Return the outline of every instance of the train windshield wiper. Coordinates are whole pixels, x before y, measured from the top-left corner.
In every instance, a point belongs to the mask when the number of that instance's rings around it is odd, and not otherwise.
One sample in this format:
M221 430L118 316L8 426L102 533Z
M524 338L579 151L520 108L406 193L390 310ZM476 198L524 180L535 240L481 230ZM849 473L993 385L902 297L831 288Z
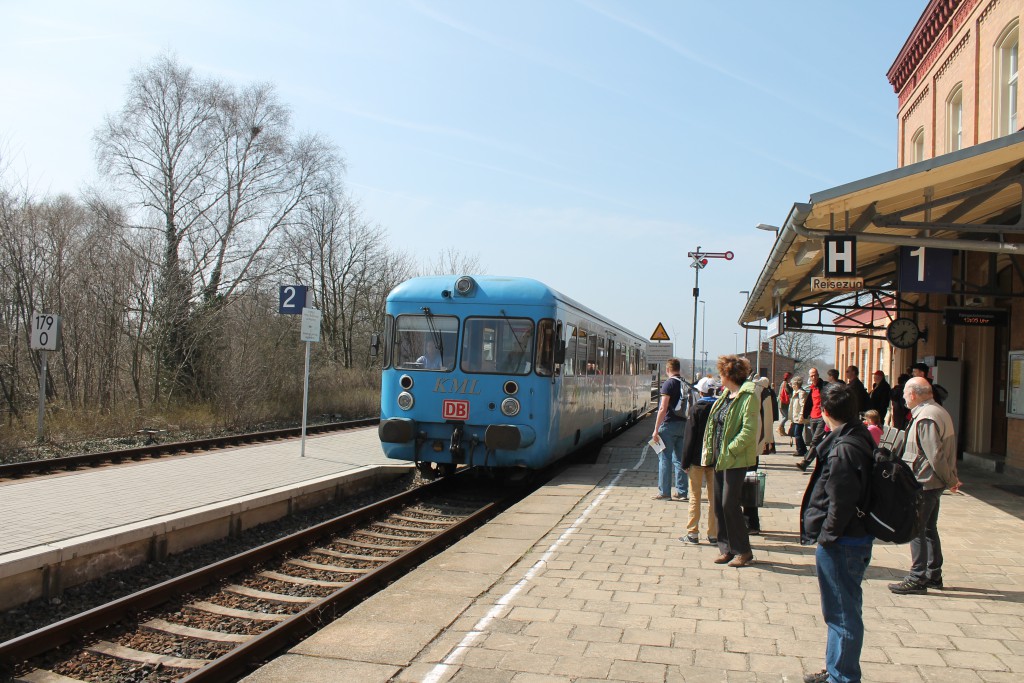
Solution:
M518 337L515 330L510 318L503 309L499 311L507 323L512 334L521 352L525 352L526 350L523 344Z
M422 308L425 315L428 328L431 334L432 340L442 360L444 358L443 345L443 337L439 331L436 328L433 321L433 315L428 306Z

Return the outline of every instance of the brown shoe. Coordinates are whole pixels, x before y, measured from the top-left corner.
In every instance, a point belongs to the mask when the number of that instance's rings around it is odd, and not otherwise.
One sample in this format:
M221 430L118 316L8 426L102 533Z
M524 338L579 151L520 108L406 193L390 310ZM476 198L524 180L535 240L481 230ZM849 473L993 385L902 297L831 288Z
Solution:
M743 567L753 563L754 559L752 553L748 553L735 556L731 561L729 561L727 566L734 567Z
M725 564L731 561L735 556L731 553L723 553L717 557L714 561L714 563L719 564Z

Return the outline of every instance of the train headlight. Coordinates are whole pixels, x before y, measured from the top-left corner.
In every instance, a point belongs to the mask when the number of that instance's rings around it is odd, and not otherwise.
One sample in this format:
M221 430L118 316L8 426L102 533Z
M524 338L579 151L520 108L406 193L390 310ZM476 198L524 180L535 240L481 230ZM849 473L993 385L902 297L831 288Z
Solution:
M476 285L472 277L464 276L459 278L458 278L455 284L455 289L458 294L465 296L471 293Z
M519 389L518 385L515 381L509 380L504 383L503 388L504 392L509 395L515 395Z
M407 391L411 389L414 383L412 377L406 374L405 374L400 377L399 382L401 388Z
M403 410L408 411L414 406L414 398L411 393L402 391L397 398L398 406Z
M501 412L508 417L515 417L520 411L520 404L517 399L509 397L503 400L501 404Z

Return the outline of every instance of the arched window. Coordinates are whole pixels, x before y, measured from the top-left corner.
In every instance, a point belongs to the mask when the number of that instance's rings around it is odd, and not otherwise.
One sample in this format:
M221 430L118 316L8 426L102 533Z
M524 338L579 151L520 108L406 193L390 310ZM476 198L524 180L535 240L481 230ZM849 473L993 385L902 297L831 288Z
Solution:
M994 64L995 68L994 76L996 97L994 137L1003 136L1014 132L1018 129L1017 116L1018 82L1018 51L1019 39L1018 22L1013 22L1003 33L996 45Z
M915 163L924 160L924 151L925 147L924 140L924 128L920 127L914 134L911 140L911 163Z
M946 152L952 152L962 149L963 117L963 91L962 84L957 83L946 102Z

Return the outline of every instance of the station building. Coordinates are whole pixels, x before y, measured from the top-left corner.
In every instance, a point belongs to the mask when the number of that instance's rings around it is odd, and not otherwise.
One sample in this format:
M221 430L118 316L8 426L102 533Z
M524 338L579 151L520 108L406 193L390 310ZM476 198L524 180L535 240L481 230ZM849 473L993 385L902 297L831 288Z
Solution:
M931 365L934 379L951 392L945 404L957 426L959 450L964 458L998 471L1024 472L1024 150L1018 81L1019 36L1024 0L930 0L887 74L897 97L897 169L818 192L792 205L740 317L742 326L765 329L765 321L779 317L780 328L834 335L843 340L844 359L854 352L863 378L879 366L892 379L917 361Z

